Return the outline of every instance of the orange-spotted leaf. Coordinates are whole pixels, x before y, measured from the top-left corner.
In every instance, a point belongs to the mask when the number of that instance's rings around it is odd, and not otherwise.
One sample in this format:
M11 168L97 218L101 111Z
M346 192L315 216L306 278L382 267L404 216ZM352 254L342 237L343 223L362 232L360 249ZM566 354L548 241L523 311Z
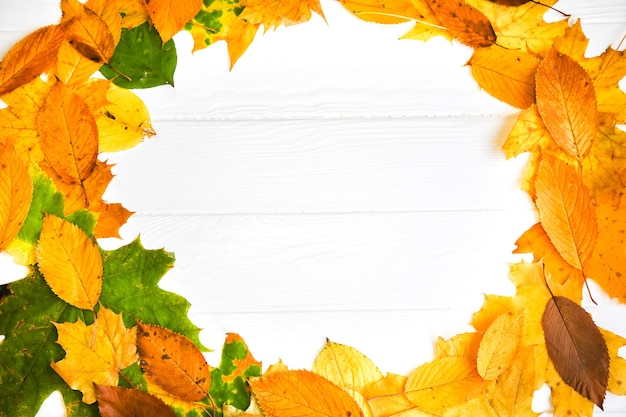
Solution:
M523 109L527 108L535 102L535 74L540 61L532 55L521 51L507 49L497 46L487 48L480 48L475 50L468 63L471 67L473 76L480 86L493 96L515 107Z
M46 161L63 182L80 184L90 175L95 166L98 152L98 133L95 119L85 101L61 82L57 82L50 90L38 115L37 124L42 148Z
M57 341L66 352L65 356L61 361L51 363L52 368L64 379L69 386L83 393L83 401L90 404L96 401L95 384L116 386L119 381L119 374L121 370L137 362L136 349L136 331L125 327L121 314L117 314L105 308L100 308L95 324L87 325L79 320L75 322L55 323L58 334Z
M555 368L563 380L581 395L602 408L609 376L609 358L607 346L604 338L588 313L576 303L566 297L554 296L549 299L542 318L542 322L548 354Z
M319 0L241 0L240 5L245 7L240 17L254 24L263 25L266 31L270 29L283 25L287 26L304 22L310 20L313 11L324 18L324 15Z
M43 27L28 35L12 47L7 53L0 64L0 96L5 94L31 81L51 67L56 60L58 51L65 38L70 23L64 23L59 25L54 25Z
M545 156L539 164L535 183L536 195L536 202L542 226L562 258L575 268L582 270L593 253L598 235L598 225L595 210L583 181L575 170L564 162L555 157Z
M137 348L142 366L148 378L174 396L188 402L199 401L207 397L211 382L210 369L202 353L187 337L160 326L145 324L138 324L137 339Z
M185 24L191 20L201 9L203 2L202 0L145 0L145 7L152 22L159 34L164 44L183 28Z
M143 417L148 416L171 417L176 417L176 413L160 399L146 392L115 386L105 386L96 384L95 389L99 412L104 417Z
M266 417L326 417L330 416L353 417L363 416L362 411L351 397L341 388L324 378L306 370L294 370L274 373L249 381L250 385L260 407Z
M45 215L36 252L36 257L39 269L47 283L55 294L64 301L78 308L92 310L100 297L102 286L103 267L100 252L96 244L77 226L66 220L53 215Z
M15 239L27 215L29 210L33 192L33 184L26 165L18 153L9 145L0 145L0 252L4 251L11 242Z
M496 40L496 35L490 22L482 12L467 3L463 0L428 0L432 10L443 26L447 28L455 38L464 44L474 48L485 47L495 44Z
M494 380L500 376L510 365L517 353L518 347L522 333L522 316L509 313L504 313L495 319L484 334L479 346L477 354L477 369L482 378L486 380Z
M538 110L548 130L558 145L568 154L581 159L587 154L598 132L598 117L595 91L593 83L589 75L578 63L568 56L552 49L539 65L536 76L536 97Z

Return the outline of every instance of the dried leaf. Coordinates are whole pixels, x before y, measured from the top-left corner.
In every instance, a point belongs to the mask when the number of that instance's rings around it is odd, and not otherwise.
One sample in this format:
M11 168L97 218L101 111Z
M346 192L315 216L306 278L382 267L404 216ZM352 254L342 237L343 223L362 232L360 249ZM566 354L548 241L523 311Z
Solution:
M538 168L535 186L537 195L536 202L542 226L559 253L569 264L578 269L582 270L593 253L598 235L598 226L595 211L586 188L577 172L559 159L546 156L541 161Z
M536 76L536 92L537 108L548 130L558 145L569 154L581 159L587 154L598 132L598 120L596 98L593 83L587 72L573 59L552 49L539 65Z
M142 367L150 379L173 395L185 401L193 402L202 400L207 396L211 385L211 378L210 369L202 353L187 337L162 327L139 323L137 337L137 348L141 361Z
M146 392L114 386L105 386L96 384L95 388L99 412L104 417L142 417L146 416L175 417L176 413L158 398Z
M53 65L56 59L58 51L65 38L70 23L64 23L62 24L43 27L28 35L12 47L7 53L0 64L0 96L5 94L31 81L44 72Z
M421 9L417 8L414 2L407 0L387 0L383 1L375 0L340 0L340 3L348 10L360 19L367 21L384 24L395 24L415 20L422 22L426 21L437 26L439 22L428 6Z
M103 19L90 9L77 2L77 6L68 13L66 4L68 0L63 0L62 5L64 16L73 15L72 24L68 32L68 38L70 45L86 58L96 63L101 64L108 62L112 56L119 38L119 33L113 34L110 27ZM121 30L117 26L114 31Z
M584 397L595 403L598 407L602 408L609 375L609 358L607 346L604 338L588 313L576 303L565 297L559 296L553 296L547 303L542 319L546 346L549 356L557 371L566 383Z
M183 1L175 0L145 0L145 7L152 22L159 34L164 45L168 41L177 33L183 29L184 25L192 19L201 9L203 2L202 0L187 0Z
M497 380L491 398L491 402L498 416L503 417L535 417L540 414L533 412L532 405L535 389L535 346L528 346L520 349L510 367L503 372Z
M99 299L102 289L102 276L103 272L102 259L97 246L80 228L66 220L53 215L45 215L36 254L38 266L46 281L55 294L69 304L82 309L92 310Z
M83 393L83 402L90 404L96 401L95 384L117 386L120 372L137 361L135 341L136 337L135 329L127 329L124 325L122 316L105 308L101 308L95 324L87 325L81 321L61 323L55 323L58 334L57 342L62 346L66 353L65 357L61 361L51 363L52 368L64 379L69 386Z
M383 378L383 374L370 359L354 348L327 340L324 347L315 360L312 369L313 372L327 379L337 385L350 390L368 385Z
M4 251L7 247L16 237L22 225L28 214L33 193L33 184L26 165L18 153L10 146L0 145L0 252Z
M244 7L241 18L258 25L263 25L266 31L281 25L292 25L304 22L310 20L313 11L323 18L324 16L319 0L242 0L239 4Z
M522 319L521 315L514 315L511 313L506 313L499 316L494 320L485 333L480 343L477 355L477 369L480 376L486 380L495 380L506 370L517 353L518 347L522 332Z
M266 417L314 417L345 416L350 417L363 416L362 412L355 402L344 390L322 377L306 370L298 370L273 373L250 381L251 388L263 412Z
M474 48L485 47L495 44L496 40L496 35L490 22L482 12L468 4L463 0L428 0L432 10L443 26L447 28L454 36L458 40L464 44Z

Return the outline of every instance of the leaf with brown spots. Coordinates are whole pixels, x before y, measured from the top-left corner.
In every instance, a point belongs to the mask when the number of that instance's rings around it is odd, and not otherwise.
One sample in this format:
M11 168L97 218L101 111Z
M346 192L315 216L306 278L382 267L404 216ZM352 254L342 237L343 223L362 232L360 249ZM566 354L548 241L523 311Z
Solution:
M176 413L162 401L156 397L146 392L113 386L105 386L96 384L95 389L99 412L104 417L141 417L148 416L171 417L176 417Z
M490 21L487 18L482 12L468 4L463 0L428 0L432 10L443 26L448 29L457 40L464 44L474 48L487 47L496 43L496 35Z
M17 235L27 215L29 210L33 192L33 184L26 165L20 155L11 146L0 145L0 252L4 251Z

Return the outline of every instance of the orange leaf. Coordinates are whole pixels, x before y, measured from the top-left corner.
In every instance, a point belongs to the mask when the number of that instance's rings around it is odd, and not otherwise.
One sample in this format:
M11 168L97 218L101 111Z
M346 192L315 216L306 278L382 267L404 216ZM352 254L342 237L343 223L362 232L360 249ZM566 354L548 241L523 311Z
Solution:
M110 26L103 19L99 14L75 0L62 0L61 4L61 8L63 12L63 19L72 19L72 24L68 33L68 38L69 42L81 55L94 62L102 64L108 62L113 54L117 43L121 35L121 23L118 16L118 20L111 20L111 17L118 12L112 8L108 8L108 12L100 10L109 20Z
M468 63L471 67L473 76L480 86L493 96L515 107L523 109L527 108L535 102L535 73L539 64L539 60L530 54L520 51L505 49L498 46L493 47L476 49Z
M7 53L0 65L0 96L5 94L29 82L34 79L53 65L57 57L58 51L65 37L70 23L63 23L65 24L46 26L28 35L12 47Z
M558 252L569 264L581 271L593 253L597 239L598 229L596 214L588 192L578 173L572 168L557 158L545 156L539 164L535 185L537 198L536 202L542 226Z
M340 3L347 9L361 19L377 23L388 24L393 24L405 22L412 20L424 21L428 20L434 24L438 24L438 21L427 5L425 9L429 16L427 17L425 12L417 8L413 1L407 0L387 0L383 1L377 0L340 0Z
M453 35L458 40L464 44L474 48L485 47L495 44L496 40L496 35L490 22L482 12L468 4L463 0L428 0L432 10L439 20Z
M98 407L100 414L104 417L142 417L146 416L175 417L176 413L162 401L149 393L137 390L133 390L115 386L106 386L95 384L96 397L98 402Z
M189 339L184 336L162 327L138 323L137 347L143 369L151 380L171 394L183 400L191 402L203 400L207 395L211 384L210 369L202 353Z
M552 49L539 65L536 76L536 92L537 108L548 130L558 145L569 154L581 159L587 154L598 132L598 118L595 92L592 80L586 71L574 59Z
M184 25L192 19L201 9L203 2L202 0L145 0L145 6L152 22L161 37L163 44L170 40L176 33L183 29Z
M38 116L37 124L43 153L48 163L61 180L71 184L75 183L80 184L89 176L95 166L98 152L98 133L95 119L86 103L61 82L57 82L50 90Z
M4 251L7 247L16 237L27 215L29 210L33 192L33 185L26 165L17 152L10 145L4 146L0 145L0 252Z
M253 392L263 412L266 417L294 417L363 416L362 412L355 402L344 390L322 377L306 370L295 370L274 373L249 381Z
M102 278L103 270L101 256L97 246L80 228L64 219L51 215L45 215L36 254L39 269L47 283L56 295L66 302L78 308L92 310L99 298L102 288Z
M313 11L324 18L324 15L319 0L241 0L240 5L245 7L240 17L254 24L260 24L264 25L265 31L279 26L283 24L287 26L304 22L310 20Z
M601 408L604 400L609 374L609 358L607 346L604 338L588 313L580 306L566 297L554 296L547 303L542 319L546 345L549 356L557 371L564 381L580 394L593 402Z

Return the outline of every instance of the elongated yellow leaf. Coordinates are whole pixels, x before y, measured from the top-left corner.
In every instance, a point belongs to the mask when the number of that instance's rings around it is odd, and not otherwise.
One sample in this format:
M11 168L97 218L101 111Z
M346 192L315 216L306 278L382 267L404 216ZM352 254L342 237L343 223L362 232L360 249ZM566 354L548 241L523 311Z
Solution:
M119 379L119 371L137 362L136 349L136 330L125 328L121 314L117 314L105 308L101 308L97 315L97 324L87 325L81 321L61 323L55 323L58 334L57 342L62 346L66 353L65 357L61 361L51 363L52 368L64 379L69 386L83 393L83 401L90 404L96 401L94 384L117 386Z
M542 226L553 244L564 260L577 269L582 269L593 253L598 235L598 225L595 211L587 190L582 180L576 171L558 158L545 155L539 164L535 185L537 198L536 202Z
M500 376L509 366L517 352L518 346L522 331L521 315L514 315L511 313L506 313L497 317L489 327L485 333L480 343L477 356L477 369L482 378L486 380L494 380Z
M49 286L56 295L66 302L78 308L92 310L99 298L102 288L102 277L103 271L101 255L95 243L77 226L65 220L53 215L45 215L41 233L36 252L36 257L39 268Z
M0 145L0 252L4 251L17 235L28 213L33 193L33 185L25 163L13 148L12 146L4 146Z

